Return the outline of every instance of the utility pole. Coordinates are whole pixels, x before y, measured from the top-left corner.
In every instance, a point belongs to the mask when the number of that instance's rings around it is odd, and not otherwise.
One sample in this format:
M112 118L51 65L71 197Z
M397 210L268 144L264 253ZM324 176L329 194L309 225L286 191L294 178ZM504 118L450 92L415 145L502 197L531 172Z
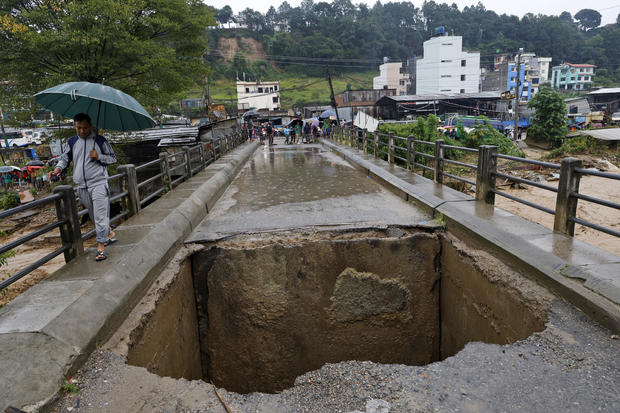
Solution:
M0 109L0 123L2 134L2 139L4 139L6 149L7 148L9 147L8 139L6 138L4 122L4 117L3 112L1 106ZM3 165L5 162L4 158L1 152L0 153L0 157L2 161Z
M330 71L329 72L329 67L327 64L326 69L327 67L327 72L328 80L330 88L331 96L331 103L335 110L337 122L338 122L338 126L340 126L340 122L337 105L335 99Z
M515 115L514 120L514 140L517 141L519 137L518 134L519 109L520 95L520 81L521 67L520 69L521 61L521 53L523 52L523 48L519 48L519 51L517 55L517 72L515 94L515 100L514 111Z

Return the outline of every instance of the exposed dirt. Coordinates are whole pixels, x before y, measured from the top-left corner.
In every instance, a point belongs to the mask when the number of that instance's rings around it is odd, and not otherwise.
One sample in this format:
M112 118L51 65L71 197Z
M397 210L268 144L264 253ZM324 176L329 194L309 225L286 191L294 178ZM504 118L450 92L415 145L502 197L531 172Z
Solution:
M581 200L578 203L577 217L618 231L620 230L620 211ZM579 193L614 202L620 204L620 182L592 176L584 176L580 181ZM496 205L516 215L524 217L548 228L553 228L554 216L539 210L508 199L500 196L496 196ZM575 225L575 238L620 256L620 239L581 225ZM551 209L555 208L556 197L555 193L528 185L520 185L520 188L504 186L500 190ZM517 176L525 177L529 179L541 176L546 179L553 179L551 170L534 171L530 170L513 172ZM598 157L589 155L577 156L582 159L585 167L596 167L601 168L602 162L606 157ZM531 147L524 150L529 159L541 159L549 152ZM555 187L558 185L558 180L551 180L542 183ZM608 172L619 173L616 169L612 168ZM559 159L550 162L559 163ZM609 160L616 162L612 156ZM499 179L498 184L503 183Z
M266 60L266 55L262 43L250 37L242 37L240 43L236 37L228 38L223 37L219 39L217 51L227 63L232 62L236 53L240 51L244 52L246 60L253 63L259 60Z

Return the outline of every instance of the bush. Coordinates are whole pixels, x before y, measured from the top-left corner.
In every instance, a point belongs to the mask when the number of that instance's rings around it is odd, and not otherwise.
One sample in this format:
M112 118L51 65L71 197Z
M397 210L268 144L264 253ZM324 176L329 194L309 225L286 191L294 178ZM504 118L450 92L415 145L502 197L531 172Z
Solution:
M0 193L0 210L5 210L18 206L20 203L20 199L18 195L14 193L10 192L3 192L5 193Z
M497 146L499 153L514 156L525 157L525 154L514 143L514 142L492 127L486 118L484 124L476 124L473 131L467 134L463 141L467 147L473 148L477 148L481 145L492 145Z
M579 154L595 152L598 148L597 140L588 136L579 136L577 137L565 139L563 143L560 147L553 150L548 154L550 158L560 157L564 155L571 154Z

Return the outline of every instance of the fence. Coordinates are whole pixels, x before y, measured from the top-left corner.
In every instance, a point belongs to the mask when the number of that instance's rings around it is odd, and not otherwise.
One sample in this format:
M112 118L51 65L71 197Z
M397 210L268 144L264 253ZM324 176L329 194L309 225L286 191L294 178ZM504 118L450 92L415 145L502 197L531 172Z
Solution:
M581 160L574 158L566 158L559 164L521 158L498 153L497 147L485 145L477 149L448 145L441 139L434 142L417 140L412 136L405 138L393 134L369 133L365 130L345 128L333 130L332 138L338 142L356 147L366 153L385 160L391 165L399 164L414 172L418 169L431 172L435 182L443 184L444 177L469 184L475 187L475 198L490 204L495 204L495 195L502 196L517 202L545 212L554 215L554 231L560 233L573 236L575 224L579 224L613 236L620 237L620 232L576 217L578 200L590 202L620 211L620 204L579 193L579 182L582 176L590 175L617 181L620 180L620 174L602 172L583 168ZM556 202L554 210L496 189L497 178L502 178L508 181L526 184L556 193ZM558 188L498 171L498 160L558 170L560 175ZM445 164L458 166L476 172L476 180L474 181L445 171ZM451 159L451 155L462 153L477 153L477 165L471 164Z
M181 151L172 154L160 153L159 158L136 167L130 164L118 166L119 173L108 177L108 182L111 189L110 203L119 205L118 214L110 218L111 225L138 213L147 204L191 177L222 156L242 143L246 140L240 132L211 140L211 150L206 151L204 142L191 147L183 147ZM0 246L0 255L36 238L59 228L62 246L0 282L0 291L12 284L59 255L64 253L65 263L84 253L83 241L95 235L95 228L82 234L80 227L81 217L89 213L87 209L79 209L74 187L61 185L54 188L53 194L33 202L0 212L0 219L8 218L17 214L51 204L55 204L56 214L56 221L6 244ZM139 180L138 175L143 179Z

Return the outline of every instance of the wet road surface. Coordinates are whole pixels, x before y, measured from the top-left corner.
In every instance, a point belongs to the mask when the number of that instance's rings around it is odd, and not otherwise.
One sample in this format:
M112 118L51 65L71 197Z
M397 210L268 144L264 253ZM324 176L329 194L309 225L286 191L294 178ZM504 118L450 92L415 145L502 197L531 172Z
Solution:
M316 145L261 147L235 180L213 209L187 240L193 242L213 241L237 234L289 230L308 228L348 228L385 227L391 225L413 225L431 219L427 214L393 194L337 156Z

